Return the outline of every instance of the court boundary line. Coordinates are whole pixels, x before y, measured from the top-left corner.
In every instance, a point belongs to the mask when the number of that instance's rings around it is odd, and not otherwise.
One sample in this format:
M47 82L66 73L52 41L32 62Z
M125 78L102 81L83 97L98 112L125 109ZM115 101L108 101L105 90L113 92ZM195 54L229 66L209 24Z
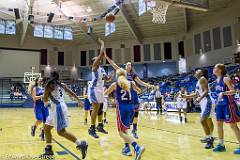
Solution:
M53 138L51 139L57 144L68 153L77 160L81 160L78 156L73 153L67 148L62 144L55 139Z

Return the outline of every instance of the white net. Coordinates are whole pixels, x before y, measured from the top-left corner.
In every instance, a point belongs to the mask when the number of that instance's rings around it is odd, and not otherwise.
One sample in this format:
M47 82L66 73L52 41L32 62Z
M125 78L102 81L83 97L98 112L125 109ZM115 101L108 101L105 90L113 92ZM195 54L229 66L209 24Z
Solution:
M166 16L168 8L171 3L163 1L157 0L147 0L147 5L148 9L153 15L153 17L152 22L158 24L165 24L166 22Z

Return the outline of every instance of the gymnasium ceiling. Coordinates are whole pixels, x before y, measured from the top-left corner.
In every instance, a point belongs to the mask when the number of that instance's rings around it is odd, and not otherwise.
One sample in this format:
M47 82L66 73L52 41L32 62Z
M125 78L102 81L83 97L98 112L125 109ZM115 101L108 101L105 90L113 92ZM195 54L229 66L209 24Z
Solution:
M228 5L232 0L209 0L209 10L205 12L181 8L173 5L169 7L167 15L167 20L166 24L162 25L152 23L152 14L147 13L140 17L138 15L138 7L137 0L128 0L126 4L124 4L124 11L119 12L116 18L116 32L109 37L105 37L105 19L99 20L95 22L82 23L70 20L66 17L73 17L98 16L115 3L115 0L62 0L61 10L59 7L59 0L0 0L0 18L7 19L15 19L14 13L7 10L9 8L18 8L27 12L28 6L32 4L34 13L38 12L42 14L35 14L35 22L40 23L47 23L47 15L50 11L60 16L55 16L52 22L53 25L71 25L73 28L74 41L78 41L79 44L92 43L98 37L100 37L106 41L110 41L130 39L136 39L140 41L144 38L156 37L166 35L171 35L186 31L194 24L204 22L204 17L217 11ZM93 32L92 37L86 34L88 25L93 27ZM32 29L30 26L27 34L32 36ZM17 28L19 32L22 23L18 23ZM92 8L92 12L87 12L88 7Z

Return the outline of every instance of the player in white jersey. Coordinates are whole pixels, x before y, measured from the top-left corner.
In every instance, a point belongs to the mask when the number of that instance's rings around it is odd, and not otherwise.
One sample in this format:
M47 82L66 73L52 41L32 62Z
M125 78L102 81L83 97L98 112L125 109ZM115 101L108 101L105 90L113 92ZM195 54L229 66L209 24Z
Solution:
M201 141L208 144L205 145L206 150L207 149L209 149L213 148L213 143L214 139L212 136L213 131L214 127L211 117L214 103L212 97L211 99L210 91L208 83L208 72L209 71L205 70L204 71L199 69L195 71L195 76L198 80L197 84L196 85L196 92L190 95L182 95L183 97L188 98L196 98L195 103L197 103L199 104L201 108L200 121L204 130L206 136L207 137L201 140Z
M90 135L95 138L99 138L99 137L96 133L96 127L95 129L96 119L98 115L98 121L99 123L97 129L98 132L101 132L105 134L109 134L108 133L105 129L104 131L102 120L103 111L104 93L104 81L108 81L111 80L114 75L110 76L107 76L107 75L102 67L100 66L102 58L103 58L104 54L104 42L101 40L98 41L101 43L101 48L99 56L92 59L93 64L92 67L92 81L91 81L89 93L90 101L92 104L93 109L91 115L91 126L88 131L89 135Z
M187 120L187 110L186 112L187 106L187 102L186 98L182 97L182 94L186 94L186 90L185 87L182 87L180 91L175 95L176 99L175 97L176 100L178 112L180 120L181 123L182 121L182 117L181 113L183 112L184 114L184 118L186 124Z
M51 110L50 114L47 118L44 128L45 135L46 139L46 144L45 153L40 156L40 158L45 159L50 159L54 158L54 154L52 148L52 136L51 131L54 127L56 129L59 136L61 136L74 143L76 143L76 148L81 151L83 160L85 158L87 153L88 145L86 141L82 141L78 139L71 133L66 130L68 126L68 111L67 106L64 100L64 94L65 92L70 96L77 100L80 107L84 105L82 103L75 93L72 92L66 85L62 84L59 80L59 75L57 72L53 72L51 76L51 80L48 83L45 89L43 100L44 100L44 106L47 106L49 102L48 103L49 99L51 103Z

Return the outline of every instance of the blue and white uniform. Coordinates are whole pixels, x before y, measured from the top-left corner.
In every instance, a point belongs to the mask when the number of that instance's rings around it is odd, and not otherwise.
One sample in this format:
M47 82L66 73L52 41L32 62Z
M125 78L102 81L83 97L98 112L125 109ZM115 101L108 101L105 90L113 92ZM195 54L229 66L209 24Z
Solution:
M234 96L232 95L224 95L222 99L223 100L218 100L216 103L216 109L215 107L217 121L224 121L227 123L235 123L240 121L240 111L236 104L234 100ZM229 88L225 85L224 81L224 77L221 77L216 83L215 89L218 96L221 92L229 91Z
M89 111L87 110L92 110L92 106L89 99L89 96L86 98L84 98L84 110ZM84 94L87 95L90 95L88 94L90 89L88 88L90 88L88 84L87 83L86 89Z
M57 83L56 85L55 83L55 89L51 92L50 96L51 104L51 111L46 121L46 124L55 127L56 131L61 131L62 129L67 128L69 123L68 116L68 109L66 104L64 100L64 90L61 85L62 84Z
M99 68L95 71L92 71L92 80L90 86L90 94L89 92L90 102L93 103L103 103L104 101L104 82L103 78L106 76L106 72L105 71L102 67L97 67Z
M200 101L199 104L201 108L201 113L200 117L203 118L209 118L212 114L211 115L213 106L214 103L212 97L211 98L210 93ZM204 93L204 91L200 83L200 80L199 80L196 85L196 92L200 95L198 96L202 96Z
M44 107L44 103L42 99L40 99L36 101L35 104L35 115L36 119L43 122L44 123L45 123L47 118L49 114L48 108L46 107ZM41 88L37 86L36 88L35 86L36 92L36 96L42 96L44 93L44 88Z
M116 82L116 84L115 97L116 103L117 123L119 132L120 131L125 131L129 129L130 127L130 123L133 117L134 113L134 102L132 98L134 90L132 88L131 84L129 84L131 87L130 92L122 89Z

